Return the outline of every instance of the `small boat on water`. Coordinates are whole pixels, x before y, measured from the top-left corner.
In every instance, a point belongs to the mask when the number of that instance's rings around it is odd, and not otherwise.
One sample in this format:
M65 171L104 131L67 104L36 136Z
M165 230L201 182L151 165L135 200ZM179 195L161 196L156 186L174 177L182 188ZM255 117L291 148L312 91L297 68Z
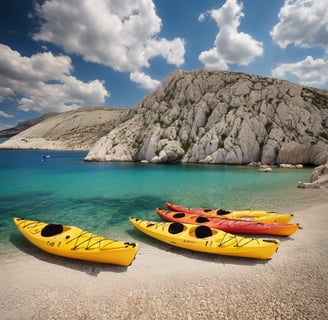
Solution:
M138 230L149 236L168 244L190 250L213 254L250 258L259 259L270 259L272 255L276 252L280 244L279 240L274 240L258 239L239 236L206 226L175 222L158 222L143 220L132 217L130 217L130 223Z
M19 230L25 237L28 240L37 247L46 252L56 255L69 258L94 262L127 266L131 264L135 257L138 249L138 244L134 243L118 241L99 236L73 226L66 226L59 224L49 224L44 222L14 218L14 222Z
M178 212L191 213L201 215L208 217L213 217L220 218L246 220L259 222L282 223L288 223L292 219L293 215L291 214L285 214L279 213L260 210L232 210L218 209L196 208L189 208L167 202L165 203L169 210Z
M237 220L214 217L207 217L204 215L164 210L160 208L156 208L156 211L161 218L167 221L175 222L188 223L207 226L211 228L219 229L223 231L231 233L248 234L264 234L268 235L289 236L296 232L300 227L298 223L292 224L268 223L263 223L254 221L242 220Z

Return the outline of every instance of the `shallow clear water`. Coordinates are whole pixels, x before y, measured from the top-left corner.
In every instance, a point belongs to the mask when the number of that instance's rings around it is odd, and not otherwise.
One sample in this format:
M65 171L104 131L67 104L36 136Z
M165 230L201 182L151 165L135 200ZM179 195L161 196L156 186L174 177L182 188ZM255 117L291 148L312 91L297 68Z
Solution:
M98 234L120 240L131 239L131 227L128 221L129 216L158 220L155 207L165 207L165 200L187 206L242 209L249 208L283 212L287 212L301 206L304 190L296 189L297 181L308 181L312 168L292 170L284 169L276 169L271 173L261 173L255 168L242 166L204 165L183 164L171 165L158 165L135 163L91 163L82 161L86 153L82 152L0 150L0 246L6 250L13 246L12 236L18 232L11 219L15 216L49 222L74 225ZM42 157L46 155L50 155L46 160Z

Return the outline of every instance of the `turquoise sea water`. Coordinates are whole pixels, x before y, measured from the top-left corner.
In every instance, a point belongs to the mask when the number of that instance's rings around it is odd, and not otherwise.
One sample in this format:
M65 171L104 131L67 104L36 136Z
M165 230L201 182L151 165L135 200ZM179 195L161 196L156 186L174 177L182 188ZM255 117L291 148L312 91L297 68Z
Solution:
M242 166L178 164L174 165L159 165L135 163L91 163L82 161L86 152L33 151L15 150L0 150L0 251L7 251L14 246L13 238L18 232L12 221L15 216L48 222L74 225L98 234L120 240L130 239L132 226L127 222L130 216L148 219L160 220L155 211L155 207L165 207L165 201L192 207L203 207L243 209L247 208L262 209L270 211L289 212L301 206L303 190L296 189L297 181L308 181L312 168L292 170L284 169L276 169L271 173L261 173L255 168ZM45 154L51 157L42 161Z

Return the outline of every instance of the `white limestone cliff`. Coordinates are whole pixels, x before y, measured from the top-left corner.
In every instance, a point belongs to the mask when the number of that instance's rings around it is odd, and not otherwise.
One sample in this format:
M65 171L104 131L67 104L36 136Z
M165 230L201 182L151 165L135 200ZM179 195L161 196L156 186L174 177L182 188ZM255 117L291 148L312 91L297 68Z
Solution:
M172 73L157 90L149 94L134 108L129 110L116 124L115 128L102 138L90 149L85 161L147 161L155 163L177 162L243 164L258 162L265 164L305 164L320 165L325 164L328 158L328 91L305 87L286 81L240 73L198 70L187 72L177 71Z

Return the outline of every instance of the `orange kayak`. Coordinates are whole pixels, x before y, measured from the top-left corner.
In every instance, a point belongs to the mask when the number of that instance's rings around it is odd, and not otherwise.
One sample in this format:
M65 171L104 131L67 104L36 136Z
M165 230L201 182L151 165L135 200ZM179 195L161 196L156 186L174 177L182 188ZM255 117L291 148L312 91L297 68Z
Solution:
M189 213L170 211L157 208L156 211L160 217L167 221L194 224L200 225L204 225L210 228L220 229L221 230L229 233L250 234L261 234L270 235L285 236L289 236L296 232L300 227L299 223L291 224L267 223L262 223L253 221L241 220L236 220L213 217L208 217L201 215Z
M173 204L169 202L166 202L166 206L167 206L169 210L178 212L191 213L199 215L203 215L207 217L212 217L230 219L244 220L260 222L279 223L288 223L292 219L293 215L291 214L283 214L279 213L260 210L233 210L217 209L195 208L189 208L178 205Z

